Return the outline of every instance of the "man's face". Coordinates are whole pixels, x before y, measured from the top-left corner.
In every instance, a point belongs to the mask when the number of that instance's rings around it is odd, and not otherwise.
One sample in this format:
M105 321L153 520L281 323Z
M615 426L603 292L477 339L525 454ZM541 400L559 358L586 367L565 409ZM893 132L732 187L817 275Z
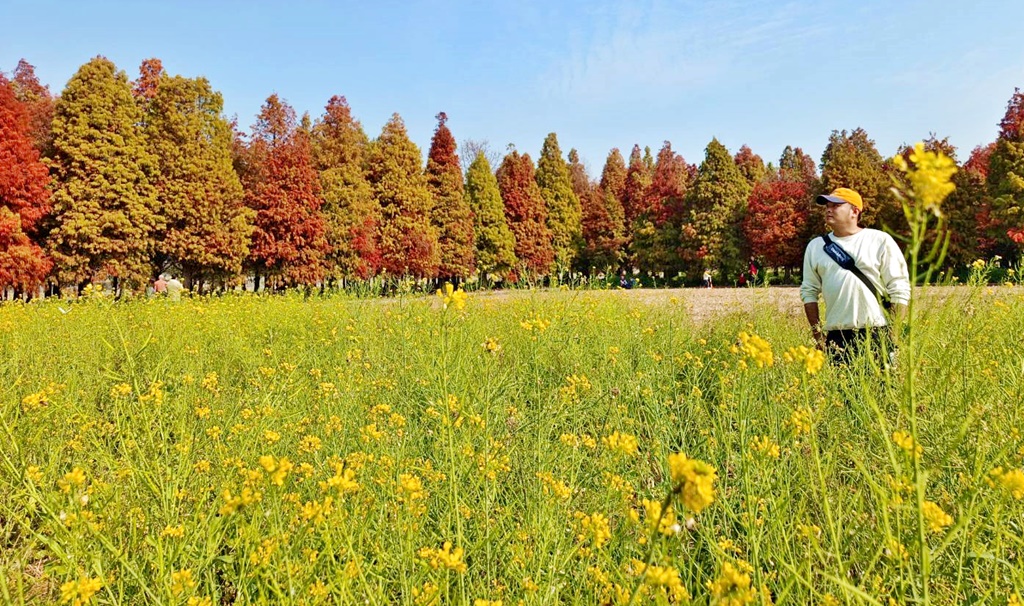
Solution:
M857 218L859 214L859 210L851 204L847 203L839 203L828 202L825 204L826 218L826 224L834 228L855 227L857 224Z

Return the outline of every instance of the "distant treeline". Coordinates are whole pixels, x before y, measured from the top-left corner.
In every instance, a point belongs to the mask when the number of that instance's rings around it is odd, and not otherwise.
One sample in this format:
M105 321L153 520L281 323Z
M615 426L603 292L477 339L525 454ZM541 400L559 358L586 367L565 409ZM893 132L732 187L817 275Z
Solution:
M689 163L666 141L657 153L634 144L628 158L612 148L597 182L590 179L575 149L564 155L554 132L546 137L537 161L511 147L502 158L479 141L465 141L460 149L441 112L425 163L397 113L371 141L341 95L330 99L320 117L300 116L276 94L268 97L248 134L223 115L223 99L206 79L168 75L157 58L143 61L135 81L102 56L82 65L57 97L36 79L33 66L22 60L9 76L0 73L0 289L24 293L113 281L119 289L138 290L166 270L182 276L187 286L227 287L249 278L277 287L402 278L460 281L474 278L486 285L603 274L651 275L679 283L697 280L706 269L728 284L754 266L785 271L799 270L806 241L823 230L823 217L812 198L840 186L859 190L867 205L862 224L906 235L902 206L890 189L899 174L862 128L832 132L818 163L797 147L785 147L777 163L765 161L745 145L734 155L714 138L699 165ZM977 258L998 255L1016 264L1024 239L1024 94L1015 90L995 142L975 148L961 164L949 140L932 135L924 144L957 160L956 190L943 205L950 242L945 265L958 268Z

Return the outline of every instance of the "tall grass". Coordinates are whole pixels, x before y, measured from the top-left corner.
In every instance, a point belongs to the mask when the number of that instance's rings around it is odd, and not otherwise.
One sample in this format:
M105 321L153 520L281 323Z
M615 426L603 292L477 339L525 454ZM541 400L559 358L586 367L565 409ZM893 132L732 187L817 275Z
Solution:
M1024 484L1021 406L1024 362L1019 345L1024 309L1019 287L946 288L915 309L915 354L886 374L864 359L811 374L795 347L808 344L806 326L768 306L695 325L681 303L638 304L629 292L543 292L502 299L471 298L463 311L432 296L389 300L246 296L114 303L103 299L0 306L0 451L0 593L7 603L209 604L244 603L592 603L1009 604L1024 590L1021 562ZM717 471L714 502L697 514L671 498L670 454L675 452L705 462ZM740 332L763 338L773 354L737 347Z

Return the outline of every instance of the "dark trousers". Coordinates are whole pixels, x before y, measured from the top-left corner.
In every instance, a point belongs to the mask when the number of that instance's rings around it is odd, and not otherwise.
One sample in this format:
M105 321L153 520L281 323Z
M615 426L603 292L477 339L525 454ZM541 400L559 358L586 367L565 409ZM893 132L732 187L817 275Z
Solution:
M871 349L880 367L886 367L890 362L890 352L894 351L894 346L890 340L888 327L869 328L838 330L827 331L825 349L835 364L847 364L861 351L867 347L869 340Z

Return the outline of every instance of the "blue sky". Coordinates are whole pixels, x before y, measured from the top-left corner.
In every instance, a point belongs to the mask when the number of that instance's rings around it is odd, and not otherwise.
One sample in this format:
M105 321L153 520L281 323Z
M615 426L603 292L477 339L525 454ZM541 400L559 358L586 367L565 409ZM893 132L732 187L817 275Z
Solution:
M367 133L374 138L394 111L402 115L413 141L426 152L439 110L445 111L456 139L487 140L494 151L502 153L509 142L535 157L547 132L557 132L563 151L578 148L592 175L598 175L611 147L619 147L627 156L634 142L657 151L666 139L690 162L699 163L712 136L735 152L745 143L767 161L777 160L785 145L799 146L819 160L831 131L864 127L885 156L932 133L950 138L964 160L974 146L992 141L1014 87L1024 87L1024 49L1018 28L1024 21L1024 2L896 2L562 1L355 1L319 2L203 1L71 2L0 0L0 23L9 24L0 38L0 70L10 72L21 57L34 64L42 82L58 93L77 68L98 53L110 58L133 79L143 58L159 57L169 73L207 77L224 96L226 112L248 128L266 97L275 91L297 110L317 117L332 94L344 94Z

